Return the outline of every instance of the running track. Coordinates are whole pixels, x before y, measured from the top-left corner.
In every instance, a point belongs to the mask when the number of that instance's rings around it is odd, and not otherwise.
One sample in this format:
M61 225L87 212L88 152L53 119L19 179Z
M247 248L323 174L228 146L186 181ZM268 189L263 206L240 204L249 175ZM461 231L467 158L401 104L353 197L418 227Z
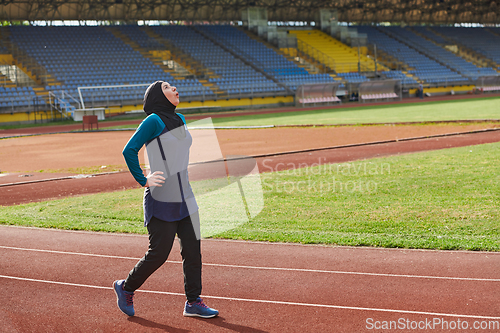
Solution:
M117 309L115 296L111 286L113 280L123 278L147 249L147 236L81 232L0 226L0 280L3 285L0 306L0 332L152 332L339 332L388 331L371 329L385 321L407 326L399 331L430 331L458 331L457 326L476 332L500 332L500 315L500 253L407 250L296 245L215 240L203 240L204 284L203 296L209 305L220 310L220 317L208 320L182 317L184 297L179 251L177 242L168 262L148 280L135 297L136 317L129 318ZM382 143L376 151L373 146L344 148L325 158L326 151L302 153L316 163L320 157L337 162L404 152L443 148L498 141L498 132L464 135L447 138L419 140L415 142ZM273 163L291 161L289 156L275 156ZM474 325L482 326L490 329L475 329Z
M117 309L115 296L111 286L114 279L124 278L148 246L147 236L81 232L0 226L0 280L3 286L0 307L0 332L144 332L148 331L177 332L352 332L368 331L366 320L403 322L412 325L436 322L436 331L441 331L444 320L450 325L487 325L500 322L500 253L380 249L300 245L214 240L203 240L203 296L207 303L221 312L218 318L205 320L182 317L182 310L184 302L182 272L177 241L167 263L152 275L135 297L136 317L129 318Z

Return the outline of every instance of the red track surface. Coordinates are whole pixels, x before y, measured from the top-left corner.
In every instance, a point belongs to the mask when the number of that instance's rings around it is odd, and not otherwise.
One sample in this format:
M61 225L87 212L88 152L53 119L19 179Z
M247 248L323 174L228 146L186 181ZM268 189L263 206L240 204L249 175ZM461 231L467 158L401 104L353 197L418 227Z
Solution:
M357 332L367 330L367 318L379 321L428 321L467 322L470 328L477 321L500 321L499 288L500 253L402 250L294 245L213 240L202 240L204 260L204 297L207 303L221 312L218 318L203 320L182 317L183 285L178 244L174 246L169 262L155 272L135 296L136 317L130 318L118 311L111 284L114 279L123 278L147 248L147 236L140 236L36 229L1 226L0 231L0 261L3 296L0 305L0 331L5 332L138 332L155 331L178 332ZM440 324L435 331L442 331Z
M408 141L403 141L348 147L335 149L323 150L257 158L260 172L266 172L275 171L297 167L301 164L313 165L327 163L339 163L369 158L405 153L465 146L496 142L500 142L500 130L489 132L449 136ZM139 187L129 172L98 176L90 178L58 180L54 181L30 183L30 181L45 177L55 178L55 174L38 174L34 173L35 177L19 178L19 174L11 174L0 178L0 184L24 182L28 183L12 186L0 186L0 205L9 205L46 200L74 195L120 190ZM190 175L192 180L196 180L196 175Z

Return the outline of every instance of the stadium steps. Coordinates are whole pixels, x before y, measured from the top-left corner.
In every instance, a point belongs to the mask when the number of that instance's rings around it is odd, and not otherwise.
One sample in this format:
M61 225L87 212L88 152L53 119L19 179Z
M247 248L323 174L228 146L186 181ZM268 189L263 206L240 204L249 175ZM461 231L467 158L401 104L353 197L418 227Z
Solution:
M319 30L291 30L289 33L297 36L297 40L306 45L305 46L302 51L309 54L314 59L330 67L332 66L327 61L322 60L321 56L314 56L314 52L318 51L334 60L334 66L333 71L339 73L354 72L358 72L358 50L350 47L325 33ZM369 58L366 56L361 54L359 58L361 62L361 72L374 71L375 67L374 60ZM383 65L379 70L387 70Z
M496 31L492 29L486 28L487 31L499 37L500 37L500 34Z
M239 28L243 31L249 36L259 42L272 49L279 54L283 55L287 60L294 62L297 66L306 70L310 74L331 73L332 69L326 69L324 65L313 58L309 55L300 51L296 48L278 48L261 38L254 34L253 32ZM296 59L300 59L297 61Z
M14 58L14 65L15 65L20 69L31 79L35 82L40 85L42 85L42 83L41 78L37 77L28 66L23 64L24 60L23 58Z
M198 80L203 86L207 87L217 96L223 96L227 95L227 91L223 90L218 87L216 83L210 82L208 80L204 79L198 79Z
M45 76L46 85L50 86L61 85L61 82L60 82L50 74L46 73Z
M427 36L410 27L410 31L416 35L427 40L435 45L440 47L443 48L443 46L438 43ZM424 53L425 55L443 65L457 72L458 73L462 74L458 67L456 68L448 64L444 63L433 57L430 54ZM477 65L477 63L461 56L460 54L456 54L456 55L461 57L466 60L471 62L475 65ZM446 39L445 36L440 36L442 37ZM434 30L433 33L435 33Z
M337 74L330 74L330 78L331 76L335 81L340 82L346 87L348 85L348 81L346 79L336 75Z
M458 46L458 53L456 53L458 56L472 63L478 67L487 68L489 67L494 69L498 67L499 65L484 56L472 51L472 52L462 47Z
M236 28L244 33L252 39L262 44L271 49L277 53L283 56L288 60L293 62L299 67L305 69L308 73L313 74L317 74L321 73L320 69L304 59L298 56L298 50L295 48L279 48L260 37L252 31L239 27Z
M33 92L34 90L36 96L44 100L47 105L48 105L50 101L49 96L49 91L46 90L45 87L41 86L34 86L33 88Z
M401 61L392 55L378 48L376 52L377 54L377 71L392 70L408 70L409 65ZM371 49L367 53L374 57L375 57L374 51ZM380 68L388 68L386 69L378 69Z
M390 37L405 45L426 57L432 60L440 65L445 67L461 75L461 71L447 63L444 62L437 58L432 54L427 53L429 52L424 52L423 50L415 48L414 46L409 44L404 38L387 30L383 30L378 27L376 27L376 29Z
M423 82L423 80L421 80L417 77L412 74L407 72L408 71L400 71L407 77L413 79L418 82L424 83Z
M106 27L105 29L112 33L116 37L128 45L134 50L138 52L145 58L149 59L154 64L160 67L164 72L169 73L174 77L174 71L169 68L168 66L164 65L162 58L158 56L158 53L154 53L153 51L149 51L141 47L128 36L120 31L117 27Z
M297 45L298 43L297 52L298 56L304 59L313 65L320 69L320 73L332 73L336 71L334 65L336 60L315 48L297 37Z
M331 73L335 72L334 68L329 66L323 62L318 61L313 55L314 52L305 52L302 44L301 46L297 48L297 53L298 57L302 59L318 69L319 73ZM330 57L328 58L331 59L331 63L334 63L334 59ZM297 43L301 43L303 42L299 42Z
M12 58L10 65L14 65L20 69L29 79L26 83L33 86L56 85L61 84L54 77L50 75L44 67L39 64L32 58L18 48L15 44L10 41L10 30L7 28L0 28L0 37L1 45L7 49ZM13 83L5 86L16 86L16 83L9 79L7 79Z
M491 61L491 65L493 65L494 66L489 66L496 70L496 71L500 73L500 65L493 61ZM492 34L497 36L500 37L500 34L492 29L487 29L488 32L492 33Z
M6 76L1 73L0 74L0 86L10 88L12 88L17 86L14 82L10 80L10 78Z
M479 67L490 67L488 63L487 58L483 56L478 54L473 54L476 52L470 52L462 47L457 45L458 53L454 53L458 56L469 62L470 62ZM427 36L421 33L414 29L410 28L413 33L427 40L440 47L444 48L444 45L438 43ZM445 35L437 33L436 31L432 31L434 34L447 40L449 40ZM454 41L450 41L450 45L455 45L458 44Z
M213 71L205 67L199 62L188 54L179 49L175 45L163 38L152 30L149 26L145 26L141 28L147 35L166 47L166 49L170 51L172 58L172 60L179 64L186 70L200 78L207 77L217 77ZM171 73L173 76L175 75Z
M240 60L246 65L252 68L257 72L261 73L265 77L270 80L274 82L280 87L284 88L289 94L294 94L294 91L290 90L286 85L279 81L274 77L270 75L261 68L252 63L237 53L232 49L228 47L203 31L199 29L194 26L188 26L193 30L201 35L225 51L229 53L236 58Z
M313 64L302 58L297 56L297 58L300 60L290 59L293 61L300 67L304 69L310 74L319 74L322 72L321 71L318 67ZM297 51L296 49L293 50Z
M187 76L186 72L193 76L193 72L197 76L197 80L204 86L208 88L217 96L219 96L228 93L226 91L222 90L214 83L208 81L207 78L218 78L219 76L215 74L212 70L205 67L199 62L156 33L149 27L145 26L142 30L149 36L165 46L169 51L173 61L180 66L180 70L178 72L174 71L169 73L177 80L186 78Z
M181 65L173 60L161 60L162 64L167 67L170 71L170 74L177 80L182 80L193 76L194 75ZM169 51L149 51L152 52L155 57L162 59L171 59L171 56ZM154 55L158 52L168 52L168 56L158 56ZM167 65L164 64L167 63Z
M481 54L470 48L460 43L455 40L450 39L449 37L434 30L431 30L434 34L443 38L450 41L450 45L456 45L459 51L457 55L461 57L479 67L486 67L499 68L500 64L498 64L494 61ZM491 32L493 31L487 30Z
M10 42L10 30L7 28L2 28L0 31L0 36L3 45L7 48L8 52L12 55L12 65L16 66L32 80L34 81L34 84L43 85L42 79L45 79L47 74L45 69L32 58L28 57L26 53L20 50L15 43Z

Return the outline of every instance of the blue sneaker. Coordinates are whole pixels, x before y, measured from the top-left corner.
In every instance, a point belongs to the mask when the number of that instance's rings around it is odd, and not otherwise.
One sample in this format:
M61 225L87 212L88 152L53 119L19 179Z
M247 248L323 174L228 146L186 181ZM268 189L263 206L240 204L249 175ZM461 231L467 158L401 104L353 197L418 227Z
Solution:
M216 316L220 313L217 310L209 308L208 306L204 304L203 300L199 297L195 302L191 303L190 303L186 301L184 310L183 315L188 317L192 317L211 318Z
M129 316L134 316L135 312L133 305L133 300L134 292L128 292L123 289L125 280L118 280L113 283L114 290L117 296L117 302L118 306L121 311Z

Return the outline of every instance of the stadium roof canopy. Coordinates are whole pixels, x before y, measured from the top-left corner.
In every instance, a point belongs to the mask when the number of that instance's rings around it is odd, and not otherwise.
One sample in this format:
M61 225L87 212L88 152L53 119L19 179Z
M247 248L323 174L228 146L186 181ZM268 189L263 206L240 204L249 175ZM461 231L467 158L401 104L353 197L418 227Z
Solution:
M239 21L242 17L241 11L250 7L260 7L267 8L269 21L316 21L316 15L319 9L338 10L338 21L345 22L369 23L387 22L417 24L427 23L436 24L467 23L500 24L500 2L489 0L370 0L366 1L352 0L336 0L332 1L320 0L0 0L0 19L6 21L36 21L73 20L121 21L130 22L141 20L182 21Z

